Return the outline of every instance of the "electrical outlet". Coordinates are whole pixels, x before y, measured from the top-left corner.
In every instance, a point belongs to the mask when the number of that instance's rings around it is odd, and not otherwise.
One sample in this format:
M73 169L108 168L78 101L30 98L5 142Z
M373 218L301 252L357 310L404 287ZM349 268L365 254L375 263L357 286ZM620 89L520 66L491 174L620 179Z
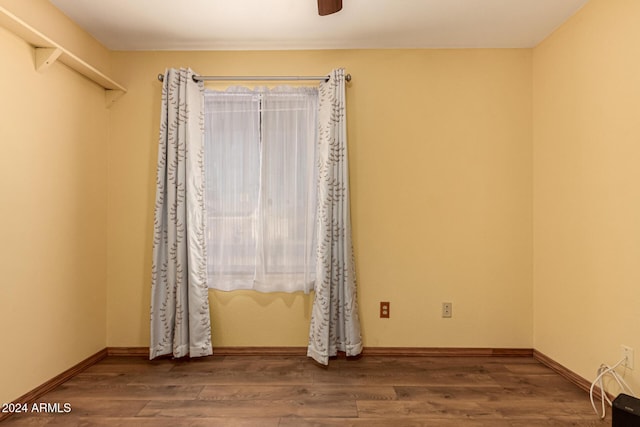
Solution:
M630 347L623 345L621 347L621 356L627 360L621 364L631 370L635 369L634 368L634 358L633 349Z
M442 303L442 317L445 318L451 318L452 316L452 303L450 302L446 302Z
M390 316L390 302L380 302L380 318L389 318Z

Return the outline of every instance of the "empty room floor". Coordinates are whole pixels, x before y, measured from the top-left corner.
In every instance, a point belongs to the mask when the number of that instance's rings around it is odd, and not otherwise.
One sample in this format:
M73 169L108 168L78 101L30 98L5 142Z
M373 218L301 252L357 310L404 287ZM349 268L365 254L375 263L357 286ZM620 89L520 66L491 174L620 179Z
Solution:
M303 356L213 356L199 359L185 360L164 359L149 361L142 357L107 357L39 399L37 403L51 403L62 409L66 403L69 413L39 413L17 414L0 423L1 427L18 426L285 426L609 426L612 419L600 420L592 410L587 393L530 357L394 357L364 356L356 360L334 359L325 369Z

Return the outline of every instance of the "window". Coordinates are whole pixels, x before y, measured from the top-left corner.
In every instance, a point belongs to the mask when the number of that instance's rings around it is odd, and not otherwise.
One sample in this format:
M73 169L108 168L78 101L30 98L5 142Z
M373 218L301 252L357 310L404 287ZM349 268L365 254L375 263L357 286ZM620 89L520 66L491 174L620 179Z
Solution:
M210 287L222 290L253 289L264 292L277 292L311 291L315 275L316 177L315 156L317 125L317 88L286 88L250 90L245 88L232 88L226 91L206 90L205 95L205 160L206 178L208 283Z

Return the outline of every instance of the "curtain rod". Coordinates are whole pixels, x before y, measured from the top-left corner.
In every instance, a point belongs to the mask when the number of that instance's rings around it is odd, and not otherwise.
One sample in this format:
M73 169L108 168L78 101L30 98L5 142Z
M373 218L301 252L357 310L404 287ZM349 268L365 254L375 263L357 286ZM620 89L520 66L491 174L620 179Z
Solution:
M196 82L201 81L304 81L320 80L325 81L329 80L329 75L321 76L198 76L194 75L192 79ZM348 82L351 81L351 74L346 74L344 79ZM161 74L158 74L158 80L163 81L165 75Z

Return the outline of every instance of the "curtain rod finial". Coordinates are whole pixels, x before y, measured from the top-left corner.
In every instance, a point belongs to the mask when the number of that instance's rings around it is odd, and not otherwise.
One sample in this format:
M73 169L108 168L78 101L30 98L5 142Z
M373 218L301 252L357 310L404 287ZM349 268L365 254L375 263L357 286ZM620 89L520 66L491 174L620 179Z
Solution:
M164 75L159 73L157 76L158 80L162 82L164 79Z
M352 78L351 75L352 74L346 74L345 77L345 81L350 82Z

